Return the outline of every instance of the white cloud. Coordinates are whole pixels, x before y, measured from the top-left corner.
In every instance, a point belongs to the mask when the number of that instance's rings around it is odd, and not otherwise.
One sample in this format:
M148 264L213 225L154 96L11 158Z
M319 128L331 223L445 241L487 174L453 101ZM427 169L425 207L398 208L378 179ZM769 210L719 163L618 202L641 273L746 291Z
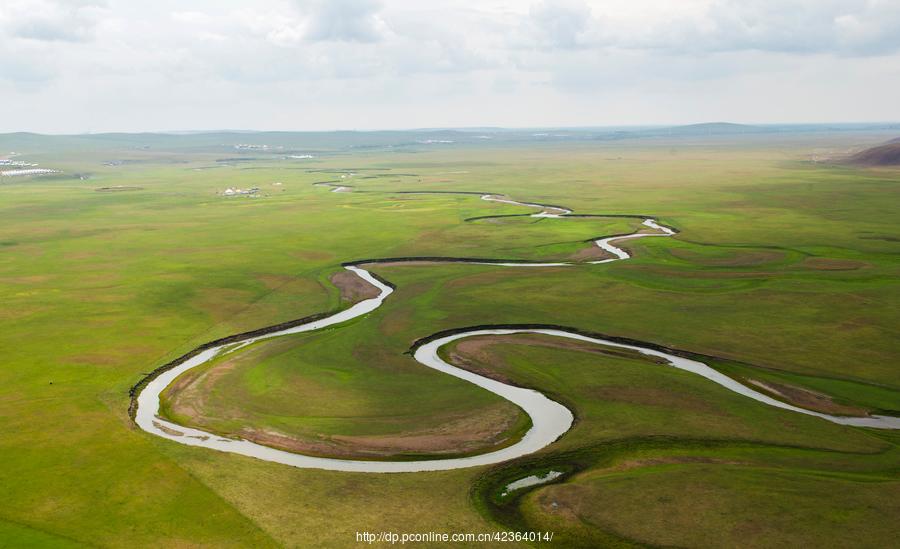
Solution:
M531 30L530 36L512 41L515 48L524 46L567 49L584 48L630 50L652 49L685 55L700 55L728 51L765 51L787 53L828 53L863 56L891 53L900 50L900 3L895 0L720 0L659 3L651 0L635 0L628 5L584 0L543 0L533 6L527 24L518 28Z
M382 5L375 0L318 0L311 2L300 0L300 8L308 12L306 39L313 41L338 41L367 43L379 41L386 31L386 25L379 13Z
M0 103L22 106L0 120L1 129L141 129L217 127L292 128L509 124L513 125L643 123L724 118L713 106L731 106L736 114L768 121L787 96L782 82L790 81L799 94L817 97L815 105L792 101L796 119L899 119L896 100L846 102L852 88L863 97L878 88L879 96L899 95L900 3L894 0L541 0L526 2L506 0L266 0L251 4L234 0L156 0L152 2L67 0L3 0L0 4ZM683 98L680 110L660 110L675 97ZM710 100L710 89L728 95Z
M591 26L595 26L599 23L593 16L591 9L585 2L578 0L571 0L559 1L543 0L532 8L530 15L531 21L538 33L538 45L547 45L557 48L570 49L584 46L585 35Z
M5 35L10 38L42 41L81 42L92 38L94 30L105 11L105 2L70 0L7 0L0 7L0 27Z
M864 55L895 52L900 48L900 4L893 1L879 0L783 0L776 2L761 0L720 0L712 5L708 13L713 28L700 35L700 44L712 49L727 50L754 50L784 52L815 53L829 52L845 55Z

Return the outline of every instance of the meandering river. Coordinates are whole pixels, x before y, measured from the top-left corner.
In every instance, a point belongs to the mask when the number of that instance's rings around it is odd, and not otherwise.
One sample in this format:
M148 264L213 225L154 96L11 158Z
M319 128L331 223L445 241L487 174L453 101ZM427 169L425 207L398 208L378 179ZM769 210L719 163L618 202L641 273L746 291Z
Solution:
M447 470L498 463L529 454L548 446L569 430L574 420L571 410L537 391L506 384L451 365L440 358L437 350L453 341L473 336L533 333L577 340L604 346L633 350L644 355L662 359L670 366L699 375L730 390L770 406L818 417L832 422L851 426L900 429L900 418L888 416L847 417L830 415L805 409L777 400L744 385L701 362L638 344L623 343L559 329L527 328L492 329L473 329L434 339L415 348L414 359L423 365L464 380L497 394L522 408L531 417L532 427L518 442L502 449L468 457L414 461L371 461L315 457L284 451L241 439L233 439L170 422L159 417L160 395L178 376L219 356L260 340L317 330L364 315L377 309L394 290L357 264L344 267L379 290L379 294L332 315L289 328L249 337L206 349L164 371L156 373L136 395L135 423L142 429L152 434L187 445L234 453L301 468L314 468L339 471L385 473ZM654 236L672 236L676 231L657 223L653 218L643 218L644 229L640 232L597 239L592 243L614 257L587 263L598 264L629 259L629 253L613 244L626 240ZM482 194L481 199L535 208L539 210L533 217L562 217L572 214L571 210L563 207L519 202L493 194ZM542 267L575 265L567 262L534 263L466 260L471 263L511 267ZM335 191L352 190L347 187L336 187Z

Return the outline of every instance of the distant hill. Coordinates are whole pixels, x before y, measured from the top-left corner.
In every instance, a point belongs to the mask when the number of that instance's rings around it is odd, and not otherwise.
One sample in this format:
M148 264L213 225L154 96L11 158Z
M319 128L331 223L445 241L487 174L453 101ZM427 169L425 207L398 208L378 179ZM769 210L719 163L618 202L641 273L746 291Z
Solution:
M724 122L712 122L670 127L665 129L665 132L670 135L716 135L735 134L758 133L767 131L766 129L758 126Z
M851 156L848 160L849 163L864 166L900 166L900 138L889 141L885 144L870 148L864 150Z
M723 122L712 122L677 126L642 126L515 128L484 127L401 130L355 131L259 131L239 130L72 134L0 133L0 155L14 151L23 155L36 154L52 155L58 152L70 151L103 154L106 160L130 159L134 153L151 154L209 153L232 157L236 155L275 158L312 154L316 156L362 150L401 151L415 152L447 148L547 143L637 140L662 140L698 142L753 140L768 135L805 134L847 132L891 132L877 135L898 135L900 123L821 124L767 124L751 125Z

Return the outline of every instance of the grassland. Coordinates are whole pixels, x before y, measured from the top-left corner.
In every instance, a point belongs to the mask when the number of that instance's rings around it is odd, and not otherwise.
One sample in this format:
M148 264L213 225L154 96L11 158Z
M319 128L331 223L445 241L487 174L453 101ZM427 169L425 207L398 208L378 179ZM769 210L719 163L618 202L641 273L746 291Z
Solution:
M393 194L398 190L490 191L593 213L646 213L682 230L676 238L632 242L633 260L603 266L519 270L477 265L381 266L372 270L398 287L381 309L340 328L252 347L204 397L209 425L225 432L272 429L305 441L381 439L386 453L409 451L389 442L454 424L466 426L492 408L511 421L507 434L516 432L515 412L476 388L422 368L404 354L414 340L438 331L477 324L543 322L579 327L720 357L715 366L733 376L824 392L841 405L867 410L900 411L898 373L898 172L806 164L807 150L873 136L809 136L772 143L755 140L516 145L398 153L354 151L302 162L273 158L227 163L222 151L166 149L164 141L148 151L112 140L82 148L37 142L16 146L48 166L92 174L87 180L58 177L0 184L0 348L5 366L0 371L0 486L0 545L194 546L348 546L358 530L489 531L506 526L549 529L570 543L770 546L775 543L887 546L900 534L888 517L896 515L898 459L896 434L844 427L759 405L697 378L634 358L505 341L470 359L480 368L552 394L577 412L577 427L543 452L503 466L437 473L372 475L299 470L158 440L134 428L127 415L129 387L154 367L210 339L344 306L329 280L343 260L426 255L561 259L577 254L589 237L631 230L635 221L606 219L463 221L475 216L522 213L523 209L462 196ZM560 482L503 499L497 496L507 481L555 466L568 472ZM347 167L355 170L353 193L332 193L311 183L333 179ZM231 186L262 188L262 199L224 198L215 193ZM95 192L95 187L141 187L127 192ZM471 444L498 443L485 433ZM110 158L132 161L107 167Z

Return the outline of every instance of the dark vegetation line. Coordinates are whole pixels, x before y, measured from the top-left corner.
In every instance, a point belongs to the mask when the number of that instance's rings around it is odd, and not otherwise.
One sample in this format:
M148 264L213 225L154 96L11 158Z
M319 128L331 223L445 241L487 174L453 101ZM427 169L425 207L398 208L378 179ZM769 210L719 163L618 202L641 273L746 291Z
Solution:
M408 352L412 353L421 346L437 339L451 335L478 330L505 329L512 329L516 330L547 329L564 331L593 338L606 340L626 345L639 346L685 358L701 361L710 360L727 360L719 357L675 349L658 344L630 338L605 334L600 332L585 330L578 328L563 325L540 323L520 323L518 324L486 324L455 328L444 330L419 339L413 342Z
M478 258L435 256L400 256L402 257L374 258L356 260L342 263L341 266L359 266L369 264L400 263L405 262L453 263L511 263L527 265L530 264L536 264L541 265L547 263L545 261L533 260L490 258Z
M653 216L641 214L576 214L571 213L567 214L561 214L557 217L574 218L619 218L648 219L652 219ZM477 216L463 219L468 222L487 219L507 218L516 217L532 217L534 214L509 214L495 215ZM555 209L567 209L562 207L554 206Z

